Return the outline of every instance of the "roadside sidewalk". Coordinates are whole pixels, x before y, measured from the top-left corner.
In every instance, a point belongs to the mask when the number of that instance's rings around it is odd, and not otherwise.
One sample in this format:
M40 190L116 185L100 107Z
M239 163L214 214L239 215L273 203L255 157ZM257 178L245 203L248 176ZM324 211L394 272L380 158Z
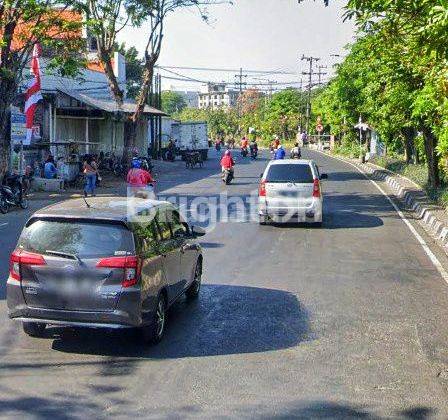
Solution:
M318 151L329 156L337 158L353 164L372 179L376 181L382 181L388 184L394 194L401 202L406 210L414 215L414 217L425 230L443 249L448 255L448 215L444 208L438 205L430 199L419 185L407 178L372 163L361 163L357 160L335 155L325 151Z
M126 194L126 182L120 177L116 177L110 173L106 173L103 177L100 188L99 186L96 191L96 196L121 195ZM29 193L28 198L32 201L36 200L43 201L48 201L49 205L53 201L57 201L72 198L79 198L83 196L83 191L78 189L68 188L67 190L56 192L52 192L38 191ZM179 159L174 162L158 161L153 161L154 168L153 173L157 180L163 180L164 175L172 174L180 171L185 168L185 163Z

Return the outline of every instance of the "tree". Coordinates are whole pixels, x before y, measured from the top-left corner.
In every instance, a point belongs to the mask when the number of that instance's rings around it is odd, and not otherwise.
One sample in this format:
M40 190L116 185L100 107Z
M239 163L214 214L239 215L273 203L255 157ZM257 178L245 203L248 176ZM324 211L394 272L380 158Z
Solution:
M172 91L163 91L162 94L162 110L166 113L170 115L177 113L181 111L187 107L187 103L184 98L180 93Z
M248 89L239 95L237 102L237 106L242 116L254 112L259 106L262 96L260 92L256 89Z
M122 44L116 46L117 51L125 57L126 63L126 79L127 85L126 87L128 96L135 99L138 94L141 85L143 72L143 64L142 60L138 56L138 50L134 47L126 48L126 46L123 42Z
M281 135L286 139L291 139L297 131L300 117L299 116L303 106L303 100L302 93L294 89L287 89L273 95L272 100L268 103L264 120L262 126L262 131L268 135Z
M136 97L135 111L125 124L125 139L124 158L128 159L131 148L135 145L137 126L145 107L152 82L154 73L154 68L159 58L162 46L165 29L165 21L168 15L181 9L194 8L198 10L203 20L208 21L206 6L227 3L231 2L224 0L149 0L145 1L135 0L88 0L88 11L91 18L97 40L99 59L103 65L108 79L111 92L119 107L123 104L123 93L113 72L112 64L114 47L118 33L128 24L141 28L146 38L146 45L143 55L143 71L140 89Z
M447 131L447 93L446 84L448 68L446 60L448 56L448 3L444 1L424 0L392 0L348 0L346 7L346 18L354 19L361 35L351 48L349 55L338 69L337 76L318 100L316 105L322 107L334 129L342 126L342 118L348 119L351 124L358 114L375 127L389 147L404 151L409 162L411 151L416 148L415 139L417 131L423 133L425 158L428 169L428 184L434 188L440 185L439 157L448 154Z
M1 1L0 6L0 176L4 173L8 166L10 151L9 121L10 109L22 84L24 69L29 63L30 56L35 44L39 42L50 56L49 68L62 72L66 75L74 75L83 61L79 54L81 50L81 29L82 21L81 16L78 12L79 19L72 19L79 9L76 2L69 2L72 9L68 10L68 3L50 0L21 0L19 1Z

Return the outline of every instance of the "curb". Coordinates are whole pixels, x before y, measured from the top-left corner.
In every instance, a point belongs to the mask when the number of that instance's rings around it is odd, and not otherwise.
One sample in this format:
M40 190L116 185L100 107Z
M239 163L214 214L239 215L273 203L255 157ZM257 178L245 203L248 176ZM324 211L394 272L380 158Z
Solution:
M375 180L387 183L392 190L395 196L402 201L406 210L414 214L416 219L425 230L444 250L448 255L448 216L442 218L441 215L446 215L445 209L431 201L418 184L398 174L374 164L368 163L363 164L344 157L336 156L326 152L320 151L319 152L330 157L336 158L353 164L368 176ZM408 185L404 184L407 180Z

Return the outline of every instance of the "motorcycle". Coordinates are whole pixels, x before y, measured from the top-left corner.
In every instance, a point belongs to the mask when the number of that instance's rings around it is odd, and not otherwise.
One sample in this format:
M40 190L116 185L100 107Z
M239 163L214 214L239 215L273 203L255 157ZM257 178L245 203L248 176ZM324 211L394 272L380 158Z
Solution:
M243 147L242 149L241 147L241 153L242 157L245 157L243 158L247 157L247 156L249 152L248 153L248 149L247 147Z
M123 177L126 173L126 169L121 160L116 160L113 164L113 165L112 169L115 176L118 177Z
M165 154L165 160L167 161L174 162L175 160L175 152L173 150L169 149L168 149Z
M2 184L0 187L0 212L5 214L9 211L9 207L16 206L24 209L28 208L28 201L24 192L24 185L23 176L15 175L10 176L5 176Z
M224 169L222 176L222 179L225 184L228 185L230 184L234 177L234 173L233 170L229 169Z
M142 157L140 158L139 158L141 166L141 168L149 172L150 173L152 173L153 167L152 161L151 158L147 157Z
M257 158L258 154L258 150L254 148L251 148L251 159L254 160Z

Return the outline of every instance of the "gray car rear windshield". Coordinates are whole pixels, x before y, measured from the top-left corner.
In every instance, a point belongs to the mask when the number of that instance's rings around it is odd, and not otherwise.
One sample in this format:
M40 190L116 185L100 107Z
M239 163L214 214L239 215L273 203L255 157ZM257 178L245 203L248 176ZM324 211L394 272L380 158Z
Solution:
M75 255L81 258L90 258L126 255L134 252L134 247L133 235L125 226L112 224L71 221L38 220L33 223L24 229L18 243L19 248L32 252L43 254L50 251Z
M280 165L273 165L270 167L266 177L266 182L273 183L313 183L314 179L313 174L311 168L308 164L282 164Z

